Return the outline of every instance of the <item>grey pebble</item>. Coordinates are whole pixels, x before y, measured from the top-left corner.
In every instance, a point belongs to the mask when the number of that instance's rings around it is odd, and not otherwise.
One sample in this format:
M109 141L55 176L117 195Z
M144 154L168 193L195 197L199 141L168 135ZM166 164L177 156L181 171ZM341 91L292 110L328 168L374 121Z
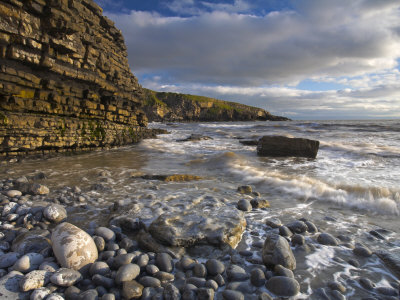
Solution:
M102 261L95 261L90 267L89 272L91 276L97 274L105 276L109 275L111 272L111 271L107 263Z
M209 259L206 263L205 265L207 270L207 273L212 276L213 276L224 273L225 269L225 265L220 261L215 259Z
M118 270L115 277L115 281L117 284L121 284L121 283L126 281L130 281L136 278L140 273L140 269L138 265L134 264L127 264L122 266L118 269Z
M114 280L110 278L103 276L99 274L95 274L92 278L92 282L96 285L98 286L102 286L108 289L114 286Z
M156 264L158 268L162 271L169 272L171 272L173 269L172 259L170 255L166 253L160 253L156 255Z
M237 265L230 265L226 271L227 275L229 281L243 281L248 279L249 277L249 276L244 269Z
M153 277L147 276L145 276L139 279L139 283L143 285L145 287L151 287L156 288L161 286L161 283L159 279Z
M243 294L241 292L230 290L224 290L222 293L223 299L228 300L243 300L245 299Z
M237 206L237 207L239 210L247 212L252 210L252 206L249 200L245 199L242 199L238 201Z
M61 268L51 275L50 280L53 284L64 287L68 287L73 285L78 282L83 278L80 272L76 271L76 270L64 268Z
M96 235L103 238L104 239L106 243L115 241L116 236L115 233L115 232L108 228L104 227L97 227L95 231L95 235Z
M323 244L321 245L337 246L338 244L338 243L337 239L330 234L328 233L323 233L319 234L317 239L318 243Z
M250 281L254 286L259 287L265 284L266 278L263 270L259 268L254 268L250 273Z
M195 277L206 277L207 273L207 269L206 268L203 264L199 263L197 265L196 263L193 269L193 273Z

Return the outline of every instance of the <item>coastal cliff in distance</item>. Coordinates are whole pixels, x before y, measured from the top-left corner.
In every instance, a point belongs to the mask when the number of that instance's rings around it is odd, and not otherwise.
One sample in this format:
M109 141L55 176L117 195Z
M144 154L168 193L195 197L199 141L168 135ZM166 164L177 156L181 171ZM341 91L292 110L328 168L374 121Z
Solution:
M141 109L142 89L131 72L128 64L127 51L122 34L107 17L102 15L102 9L91 0L33 0L29 1L15 0L0 0L0 155L13 155L30 152L79 150L122 145L138 141L151 132L147 128L147 118Z
M196 121L253 121L257 120L264 121L285 121L290 119L273 115L263 109L233 102L219 100L212 98L202 96L165 92L156 92L148 89L144 89L144 106L143 108L147 115L149 121L168 122L181 121L185 122Z

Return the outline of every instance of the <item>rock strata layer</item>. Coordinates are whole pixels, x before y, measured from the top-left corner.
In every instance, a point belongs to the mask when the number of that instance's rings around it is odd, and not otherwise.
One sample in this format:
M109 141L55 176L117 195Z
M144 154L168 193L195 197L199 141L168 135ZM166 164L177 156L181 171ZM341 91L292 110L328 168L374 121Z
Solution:
M141 100L142 89L131 72L128 64L126 47L121 33L108 18L102 15L102 9L91 0L74 0L46 1L42 0L22 1L17 0L9 1L0 1L0 155L10 155L35 151L82 149L115 146L135 142L150 133L145 127L148 120L141 110Z

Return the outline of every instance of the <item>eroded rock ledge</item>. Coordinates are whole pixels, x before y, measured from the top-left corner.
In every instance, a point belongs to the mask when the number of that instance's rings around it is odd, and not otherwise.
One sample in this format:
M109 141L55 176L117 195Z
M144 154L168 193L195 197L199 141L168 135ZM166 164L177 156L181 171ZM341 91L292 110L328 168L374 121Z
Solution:
M41 150L60 150L115 146L136 142L150 131L144 128L147 124L147 119L141 109L141 96L142 90L129 68L126 48L122 34L107 17L102 15L102 9L91 0L60 0L4 1L0 0L0 154L9 155Z

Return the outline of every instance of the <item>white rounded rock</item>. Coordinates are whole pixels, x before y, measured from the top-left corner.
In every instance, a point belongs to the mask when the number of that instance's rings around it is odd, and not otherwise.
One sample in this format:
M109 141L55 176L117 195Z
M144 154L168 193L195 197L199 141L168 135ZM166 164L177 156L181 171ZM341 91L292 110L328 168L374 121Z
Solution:
M39 265L44 261L44 256L38 253L28 253L17 260L13 266L13 269L20 272L25 273L38 269Z
M43 214L46 219L52 222L58 223L66 219L67 215L66 209L61 205L57 204L50 204L44 209Z
M11 198L18 197L22 196L22 192L18 190L10 190L6 192L6 195Z
M98 256L97 248L91 236L76 226L66 222L65 222L58 225L54 230L51 237L53 251L59 263L62 267L77 270L79 270L85 266L97 260Z

